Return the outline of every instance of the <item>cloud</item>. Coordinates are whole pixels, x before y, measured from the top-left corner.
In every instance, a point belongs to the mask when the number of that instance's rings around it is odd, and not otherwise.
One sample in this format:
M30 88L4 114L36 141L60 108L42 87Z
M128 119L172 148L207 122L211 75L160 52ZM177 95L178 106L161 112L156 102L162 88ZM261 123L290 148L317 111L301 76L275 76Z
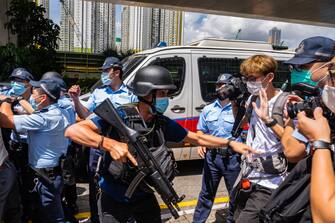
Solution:
M260 41L267 41L269 30L274 27L281 29L282 38L289 47L294 48L304 39L313 36L324 36L335 39L335 28L331 28L315 26L297 24L264 20L250 19L226 16L210 15L186 12L185 15L185 27L184 31L185 35L184 40L185 44L207 37L217 37L229 39L235 39L238 30L242 29L239 35L239 39Z

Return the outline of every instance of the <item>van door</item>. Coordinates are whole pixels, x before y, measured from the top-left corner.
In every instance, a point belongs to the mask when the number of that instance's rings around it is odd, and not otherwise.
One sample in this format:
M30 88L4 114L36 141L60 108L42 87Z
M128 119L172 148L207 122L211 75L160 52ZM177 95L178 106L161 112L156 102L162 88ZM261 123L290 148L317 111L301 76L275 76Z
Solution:
M162 66L166 68L170 71L174 83L177 87L177 89L173 91L169 92L170 98L169 102L169 106L167 110L164 114L170 118L175 120L179 123L186 128L191 129L191 120L188 118L192 116L191 115L192 100L191 93L192 88L191 73L191 63L189 54L180 54L176 55L166 55L157 57L152 59L149 63L151 65L157 65Z

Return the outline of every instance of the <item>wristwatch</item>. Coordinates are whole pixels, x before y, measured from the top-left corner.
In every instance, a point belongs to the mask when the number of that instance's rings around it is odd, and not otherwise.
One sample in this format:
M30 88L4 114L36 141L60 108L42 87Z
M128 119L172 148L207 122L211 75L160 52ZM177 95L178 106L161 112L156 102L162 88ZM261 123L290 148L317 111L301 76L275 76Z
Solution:
M264 124L268 127L272 127L278 123L275 119L273 119L269 122L268 122Z
M332 145L328 142L321 140L317 140L313 142L313 148L314 150L321 149L327 149L333 152L334 152L334 145Z

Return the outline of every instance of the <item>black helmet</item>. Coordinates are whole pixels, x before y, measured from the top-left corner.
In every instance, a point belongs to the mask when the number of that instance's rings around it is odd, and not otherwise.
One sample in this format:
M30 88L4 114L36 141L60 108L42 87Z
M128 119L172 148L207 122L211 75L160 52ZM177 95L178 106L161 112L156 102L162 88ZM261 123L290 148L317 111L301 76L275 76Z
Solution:
M151 94L153 90L174 90L177 88L176 87L173 83L173 81L169 71L165 68L160 66L155 65L151 65L146 67L145 67L138 70L132 83L132 87L135 95L140 96L146 96Z
M51 80L57 83L61 89L63 91L67 91L67 86L62 77L58 72L50 71L51 72L46 72L41 78L41 80Z

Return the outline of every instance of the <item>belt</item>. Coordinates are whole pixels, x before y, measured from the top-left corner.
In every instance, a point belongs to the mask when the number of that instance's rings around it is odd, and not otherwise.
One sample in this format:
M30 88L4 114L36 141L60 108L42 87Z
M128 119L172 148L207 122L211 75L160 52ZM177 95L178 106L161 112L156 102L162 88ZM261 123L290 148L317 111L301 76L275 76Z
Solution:
M216 148L210 149L208 150L215 154L222 155L220 156L228 157L232 155L233 155L231 151L227 148L229 147L219 147L221 148Z
M60 166L56 166L58 167L42 168L35 168L31 167L35 172L37 176L37 177L41 178L45 180L49 183L51 183L55 180L56 176L57 175L61 175L62 171Z

